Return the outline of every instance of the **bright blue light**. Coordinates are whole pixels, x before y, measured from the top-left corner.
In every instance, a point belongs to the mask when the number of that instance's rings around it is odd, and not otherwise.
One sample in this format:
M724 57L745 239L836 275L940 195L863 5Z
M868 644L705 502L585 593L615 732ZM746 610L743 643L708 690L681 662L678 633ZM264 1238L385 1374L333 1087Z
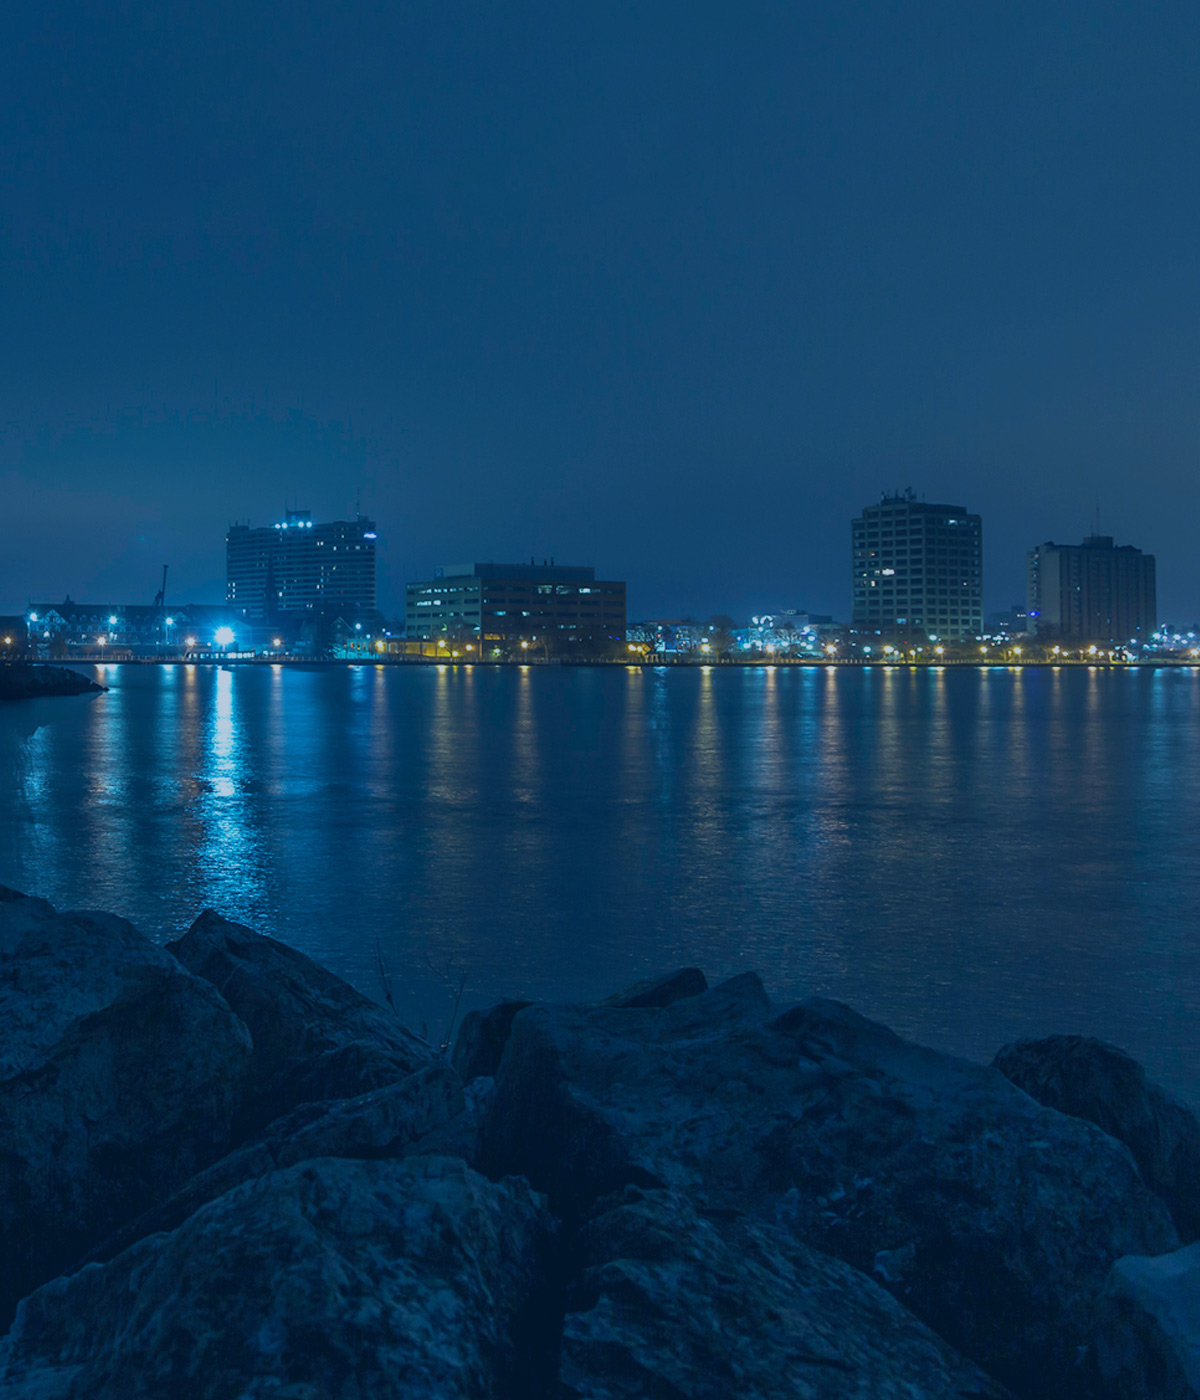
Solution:
M228 627L219 627L214 634L214 639L217 645L222 647L226 647L233 643L235 635L232 629Z

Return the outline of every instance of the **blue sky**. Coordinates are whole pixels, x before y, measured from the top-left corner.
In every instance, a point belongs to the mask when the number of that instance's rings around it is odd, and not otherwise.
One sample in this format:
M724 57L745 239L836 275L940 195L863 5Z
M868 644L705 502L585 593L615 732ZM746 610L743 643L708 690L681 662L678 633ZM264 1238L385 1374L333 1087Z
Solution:
M849 612L849 518L884 488L903 485L983 514L987 606L1021 599L1025 548L1101 528L1158 555L1160 615L1184 622L1200 617L1194 561L1200 354L1200 9L1096 3L581 4L169 3L12 6L0 32L0 610L48 595L151 601L165 561L176 597L219 597L228 521L271 521L290 503L333 517L362 504L381 524L384 606L397 604L401 582L454 559L556 556L627 580L634 615L672 615L791 606Z

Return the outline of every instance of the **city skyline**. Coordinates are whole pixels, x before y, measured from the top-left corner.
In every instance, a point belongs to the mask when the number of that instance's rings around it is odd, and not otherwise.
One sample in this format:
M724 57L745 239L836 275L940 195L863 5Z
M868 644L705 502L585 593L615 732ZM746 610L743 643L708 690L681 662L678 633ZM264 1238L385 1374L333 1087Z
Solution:
M428 11L298 3L284 17L217 0L196 24L183 9L100 11L66 0L49 20L38 8L11 15L5 57L6 222L0 264L7 333L0 351L0 607L48 593L151 599L163 561L181 594L220 598L220 539L230 519L262 519L287 504L348 517L358 496L389 544L380 561L381 602L396 612L403 582L446 558L605 558L642 613L752 612L785 604L844 612L842 522L891 484L969 505L989 522L985 610L1022 597L1024 553L1040 540L1101 532L1134 540L1158 557L1162 615L1200 615L1187 526L1197 495L1200 192L1189 177L1200 153L1199 14L1177 2L1145 15L1073 1L1051 7L801 7L511 8L486 16L458 3Z
M926 507L926 493L916 493L908 486L902 492L894 488L883 489L868 506L859 506L848 521L852 563L848 577L843 564L839 583L831 579L819 580L811 594L764 598L756 594L740 607L728 600L744 588L740 580L729 579L729 592L692 608L634 607L628 613L630 620L674 617L701 619L720 613L748 618L756 612L775 612L790 608L830 614L846 622L868 622L867 615L857 616L855 594L860 571L854 559L862 511L873 512L889 501L909 498L919 510L944 508L932 502ZM358 529L368 531L371 556L371 598L357 597L355 606L377 607L384 616L401 620L405 617L405 591L415 578L432 573L435 566L401 568L388 570L388 539L373 518L361 512L349 520L332 521L324 528L343 527L355 532L354 519L359 521ZM238 601L229 596L229 542L231 535L245 539L241 549L256 557L252 563L263 564L252 541L274 539L274 532L283 530L283 521L298 516L312 522L313 511L290 507L266 518L271 523L257 526L250 521L229 521L222 537L222 566L220 575L190 590L172 561L172 597L201 605ZM984 551L982 603L977 610L982 617L1025 605L1027 589L1027 561L1032 551L1054 542L1048 533L1043 539L1030 543L1015 560L1004 561L1014 581L1011 592L990 582L988 563L992 550ZM63 589L52 585L38 589L26 589L23 597L16 594L6 605L0 600L0 614L19 614L26 610L34 598L67 597L97 597L108 601L137 605L145 601L135 587L131 594L74 588ZM1189 613L1167 611L1160 605L1157 613L1162 620L1186 626L1194 620ZM635 605L638 600L639 571L636 564L630 571ZM482 557L502 558L505 551L493 549L476 552ZM1090 525L1077 533L1084 539L1095 534L1096 515ZM835 600L824 609L811 603L811 596ZM57 561L51 560L46 575L62 570ZM1134 548L1151 556L1156 552L1141 543ZM969 511L971 519L980 519L980 512ZM1122 546L1130 547L1132 542L1122 538ZM1065 538L1058 547L1071 547ZM620 569L611 569L613 577L621 573ZM355 501L356 510L361 504L361 499ZM261 616L261 606L253 615ZM376 568L381 582L376 583Z

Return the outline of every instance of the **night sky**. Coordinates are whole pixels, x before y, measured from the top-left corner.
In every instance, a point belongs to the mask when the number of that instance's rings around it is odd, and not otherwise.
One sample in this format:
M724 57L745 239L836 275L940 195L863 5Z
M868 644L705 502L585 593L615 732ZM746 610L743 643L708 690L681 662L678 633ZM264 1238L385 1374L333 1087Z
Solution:
M174 599L219 600L228 522L271 523L291 504L334 518L362 505L381 525L381 606L394 611L402 582L447 561L555 556L628 581L632 617L796 607L849 616L849 519L885 487L904 486L984 515L986 606L1023 600L1025 549L1039 540L1076 541L1094 526L1158 555L1160 618L1189 624L1200 615L1195 556L1200 418L1200 8L1191 3L762 3L363 3L51 3L9 5L0 27L0 612L37 598L151 602L165 561Z

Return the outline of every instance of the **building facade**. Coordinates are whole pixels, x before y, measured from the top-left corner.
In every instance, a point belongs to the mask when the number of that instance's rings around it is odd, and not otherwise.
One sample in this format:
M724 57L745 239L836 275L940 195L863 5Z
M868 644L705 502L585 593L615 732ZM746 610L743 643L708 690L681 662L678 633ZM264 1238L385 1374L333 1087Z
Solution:
M555 644L593 649L626 640L626 587L624 581L596 580L593 567L523 564L475 563L439 568L432 580L406 584L405 616L407 637L417 639L444 637L475 638L485 649L539 637L553 650Z
M226 539L227 569L226 601L240 616L252 621L268 619L287 613L333 608L348 612L376 610L376 527L372 520L359 514L354 521L337 521L326 524L314 523L308 511L287 511L286 520L267 527L231 525Z
M1062 546L1049 542L1036 547L1027 554L1027 608L1029 632L1048 639L1073 639L1090 642L1146 642L1156 629L1156 558L1132 546L1115 546L1112 536L1091 536L1076 546Z
M966 641L981 635L983 627L982 594L982 518L956 505L932 504L917 500L911 489L903 494L885 495L878 504L867 507L852 523L853 624L856 629L876 632L881 635L924 636L950 641Z

